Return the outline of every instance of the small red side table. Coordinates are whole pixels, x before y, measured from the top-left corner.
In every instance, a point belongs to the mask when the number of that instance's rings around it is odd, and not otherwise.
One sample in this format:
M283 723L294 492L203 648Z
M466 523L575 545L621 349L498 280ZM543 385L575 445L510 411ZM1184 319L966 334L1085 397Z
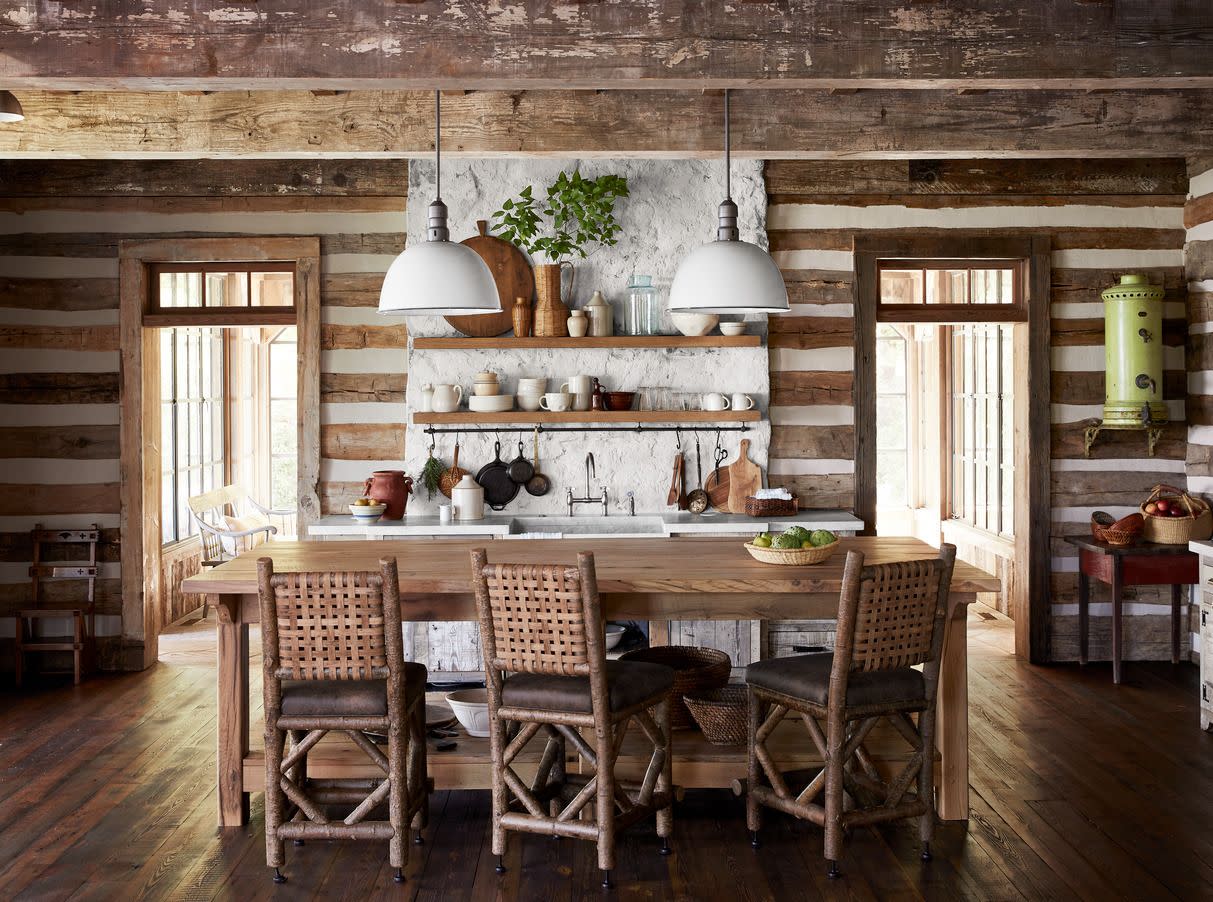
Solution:
M1112 607L1112 659L1114 684L1121 684L1122 626L1122 596L1124 587L1143 585L1169 585L1171 589L1171 641L1172 663L1178 663L1181 633L1181 586L1199 583L1199 557L1184 544L1165 544L1143 543L1127 546L1115 546L1082 536L1069 536L1064 540L1079 549L1079 617L1080 663L1086 664L1088 660L1088 643L1090 580L1094 579L1110 586Z

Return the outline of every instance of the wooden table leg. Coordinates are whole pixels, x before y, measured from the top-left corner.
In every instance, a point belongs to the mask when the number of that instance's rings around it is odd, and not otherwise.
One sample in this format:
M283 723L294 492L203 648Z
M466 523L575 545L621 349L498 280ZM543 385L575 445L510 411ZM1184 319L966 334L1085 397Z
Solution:
M1181 586L1174 583L1171 587L1171 660L1173 664L1179 663L1181 636Z
M942 759L937 786L937 806L941 820L967 820L969 807L968 754L967 622L968 602L974 600L972 595L952 596L952 604L946 627L937 703L937 740Z
M247 623L240 622L240 600L238 596L219 596L216 606L218 612L217 641L217 786L219 805L219 827L232 827L246 825L249 815L249 794L244 791L243 776L243 762L249 747L249 628Z
M1090 579L1082 568L1082 562L1080 558L1080 568L1078 576L1078 604L1079 626L1079 658L1080 664L1084 665L1088 664L1089 648L1089 609Z
M1122 625L1123 568L1121 556L1114 556L1111 585L1112 619L1112 663L1114 684L1121 684Z

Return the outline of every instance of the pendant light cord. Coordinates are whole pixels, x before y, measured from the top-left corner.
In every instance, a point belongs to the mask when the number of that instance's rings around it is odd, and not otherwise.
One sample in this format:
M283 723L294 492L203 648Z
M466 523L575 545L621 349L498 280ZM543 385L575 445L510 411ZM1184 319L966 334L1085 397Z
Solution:
M726 200L731 200L731 153L730 146L731 142L730 129L730 91L726 88L724 92L724 125L725 147L725 168Z
M436 200L441 201L441 114L440 91L436 89L434 93L435 99L435 168L436 190Z

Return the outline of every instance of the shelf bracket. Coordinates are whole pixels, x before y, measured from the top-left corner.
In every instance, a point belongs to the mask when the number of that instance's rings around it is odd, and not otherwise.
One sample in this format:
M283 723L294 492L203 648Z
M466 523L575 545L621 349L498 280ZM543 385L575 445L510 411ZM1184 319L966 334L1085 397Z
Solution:
M1126 429L1135 429L1146 432L1148 456L1152 458L1155 454L1157 445L1161 438L1163 431L1162 427L1158 426L1124 427L1106 427L1102 424L1094 424L1084 427L1084 457L1089 459L1091 455L1091 450L1101 432L1110 429L1117 431L1122 431Z

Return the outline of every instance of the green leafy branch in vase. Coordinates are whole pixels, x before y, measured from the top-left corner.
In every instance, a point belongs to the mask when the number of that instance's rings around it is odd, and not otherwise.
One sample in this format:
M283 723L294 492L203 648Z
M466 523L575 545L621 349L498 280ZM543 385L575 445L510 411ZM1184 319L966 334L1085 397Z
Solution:
M576 170L570 174L563 171L547 189L546 200L537 200L533 194L533 186L527 186L515 197L506 200L500 209L491 215L497 236L553 263L565 261L572 257L587 258L591 245L610 246L617 244L620 227L614 212L616 200L628 196L627 178L616 175L602 175L592 179L585 178Z

